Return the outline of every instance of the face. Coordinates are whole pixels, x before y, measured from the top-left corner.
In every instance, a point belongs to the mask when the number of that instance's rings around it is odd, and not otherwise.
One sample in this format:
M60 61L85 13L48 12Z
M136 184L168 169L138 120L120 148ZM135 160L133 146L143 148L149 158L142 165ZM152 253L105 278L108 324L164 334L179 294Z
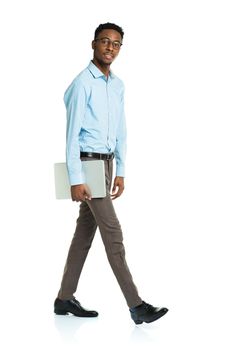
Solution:
M104 30L100 32L97 38L92 43L92 47L94 51L94 59L101 65L109 65L112 63L119 53L120 49L119 43L122 43L122 41L120 33L115 30L109 29L104 29Z

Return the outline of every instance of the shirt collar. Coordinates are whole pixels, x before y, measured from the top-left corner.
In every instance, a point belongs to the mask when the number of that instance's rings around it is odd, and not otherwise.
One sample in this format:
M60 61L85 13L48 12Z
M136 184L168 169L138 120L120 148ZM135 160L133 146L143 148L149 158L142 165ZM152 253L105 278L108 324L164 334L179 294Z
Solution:
M97 78L101 77L105 78L105 76L103 72L102 72L91 60L88 66L88 68L94 77L95 78ZM115 79L115 75L114 74L110 69L109 73L109 77L113 79L114 77Z

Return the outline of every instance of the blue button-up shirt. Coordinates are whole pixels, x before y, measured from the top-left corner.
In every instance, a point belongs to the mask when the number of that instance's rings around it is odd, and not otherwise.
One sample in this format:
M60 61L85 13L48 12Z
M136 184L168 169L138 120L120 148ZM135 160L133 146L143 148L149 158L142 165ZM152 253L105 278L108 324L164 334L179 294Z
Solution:
M67 89L64 95L64 101L66 106L67 114L66 147L66 160L70 185L84 184L85 180L80 159L80 151L87 152L109 153L114 151L116 162L116 176L125 176L126 134L127 136L124 109L124 85L122 81L110 71L108 79L91 61L87 68L82 71L73 81Z

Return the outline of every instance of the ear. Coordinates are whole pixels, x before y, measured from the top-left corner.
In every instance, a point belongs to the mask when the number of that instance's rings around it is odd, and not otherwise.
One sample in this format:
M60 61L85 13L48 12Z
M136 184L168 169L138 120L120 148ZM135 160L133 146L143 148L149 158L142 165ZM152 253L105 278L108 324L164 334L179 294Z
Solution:
M91 46L92 44L92 48L94 51L96 43L95 40L93 40Z

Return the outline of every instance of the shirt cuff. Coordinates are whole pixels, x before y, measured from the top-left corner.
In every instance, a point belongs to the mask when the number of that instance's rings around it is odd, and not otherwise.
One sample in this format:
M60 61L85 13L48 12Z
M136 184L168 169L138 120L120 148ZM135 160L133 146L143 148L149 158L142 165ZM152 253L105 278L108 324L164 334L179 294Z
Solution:
M125 167L123 166L117 165L116 172L116 176L123 177L125 177Z
M82 184L86 183L85 182L85 177L83 173L75 174L77 173L69 173L71 172L68 173L69 177L69 181L71 186Z

